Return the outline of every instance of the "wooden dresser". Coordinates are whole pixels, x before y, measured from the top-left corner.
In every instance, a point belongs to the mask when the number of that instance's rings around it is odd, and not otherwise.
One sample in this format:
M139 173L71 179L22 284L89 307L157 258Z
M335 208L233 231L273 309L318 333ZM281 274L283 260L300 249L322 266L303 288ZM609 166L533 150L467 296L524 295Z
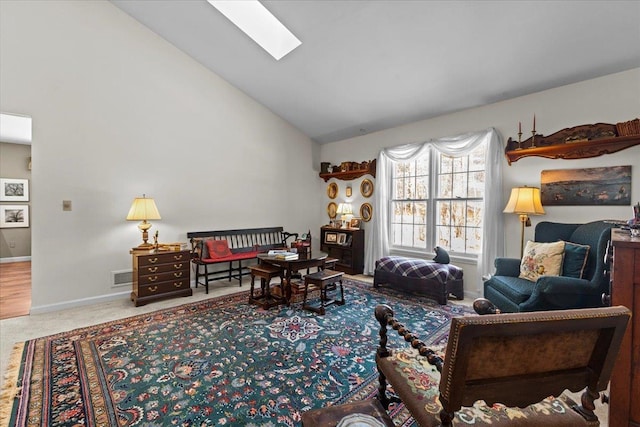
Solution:
M190 251L173 251L152 253L132 251L133 263L133 280L131 298L137 307L152 301L181 296L192 296L192 291L190 284Z
M640 427L640 238L633 238L627 233L614 229L612 233L613 259L611 294L611 305L624 305L632 311L632 317L626 331L612 375L610 387L609 424L612 427Z

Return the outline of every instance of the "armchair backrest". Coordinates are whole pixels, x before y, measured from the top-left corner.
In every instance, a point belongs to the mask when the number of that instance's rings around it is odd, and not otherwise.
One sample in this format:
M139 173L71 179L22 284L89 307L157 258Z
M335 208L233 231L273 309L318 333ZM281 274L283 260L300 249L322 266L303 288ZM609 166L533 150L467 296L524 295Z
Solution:
M577 391L587 387L592 401L599 391L606 389L625 329L631 313L625 306L601 308L458 317L452 320L440 386L440 399L446 412L454 412L462 406L471 406L476 400L483 400L490 406L497 402L513 407L523 407L540 401L549 396L558 396L566 389Z
M603 286L607 285L608 279L603 277L604 267L604 256L606 249L607 243L610 239L611 229L612 225L601 221L596 221L582 224L557 223L553 222L544 221L537 224L535 230L535 242L554 242L562 240L584 245L589 245L590 247L584 278L593 282L598 282Z
M588 259L585 274L585 278L594 281L596 275L602 276L604 269L604 262L607 243L611 238L611 229L612 225L601 221L596 221L582 225L575 230L571 236L569 241L582 244L588 244L591 248L588 255Z
M555 242L559 240L569 241L574 231L583 224L556 223L556 222L543 221L536 224L534 238L535 242L541 242L546 243Z

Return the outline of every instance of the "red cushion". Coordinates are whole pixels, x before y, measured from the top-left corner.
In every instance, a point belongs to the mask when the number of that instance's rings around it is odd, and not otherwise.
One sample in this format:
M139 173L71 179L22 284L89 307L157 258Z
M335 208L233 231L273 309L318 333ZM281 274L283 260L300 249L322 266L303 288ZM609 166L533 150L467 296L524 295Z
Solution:
M247 252L231 254L228 256L216 258L210 258L202 259L202 262L207 263L216 263L228 261L236 261L256 258L259 252L255 251L256 252Z
M227 257L232 255L228 245L228 240L211 240L206 241L209 253L209 256L211 259Z

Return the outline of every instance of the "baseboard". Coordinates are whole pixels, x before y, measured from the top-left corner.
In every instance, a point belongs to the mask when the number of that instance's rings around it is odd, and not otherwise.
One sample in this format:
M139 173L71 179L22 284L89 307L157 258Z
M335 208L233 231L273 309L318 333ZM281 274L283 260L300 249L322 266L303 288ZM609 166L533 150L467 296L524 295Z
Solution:
M30 310L30 314L39 314L53 312L73 308L119 300L123 298L129 299L131 294L131 288L126 289L128 290L115 293L93 297L63 302L55 304L36 306L32 306ZM190 282L191 288L195 287L195 282L192 278Z
M103 303L122 299L123 298L130 299L131 290L129 289L125 291L111 294L63 302L54 304L38 306L32 306L29 314L39 314L53 312L78 307Z
M23 256L21 257L14 257L0 258L0 264L4 263L23 262L27 261L31 261L31 256Z

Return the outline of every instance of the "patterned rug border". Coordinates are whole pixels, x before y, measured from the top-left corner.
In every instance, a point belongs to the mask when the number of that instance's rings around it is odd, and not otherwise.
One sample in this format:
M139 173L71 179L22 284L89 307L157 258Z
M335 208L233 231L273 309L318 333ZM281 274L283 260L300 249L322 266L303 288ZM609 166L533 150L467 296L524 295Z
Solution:
M14 343L5 375L5 382L0 393L0 427L9 426L16 399L21 397L22 389L19 379L23 377L23 373L28 367L21 363L25 357L25 351L29 351L28 344L41 340L52 340L72 336L84 337L109 333L119 329L120 325L124 325L128 328L142 327L146 323L174 320L186 317L199 310L209 310L224 306L235 301L240 302L247 302L249 290L240 290L229 294L218 296L143 313L72 329L49 335L45 335L22 342ZM464 305L449 301L446 305L441 305L429 298L414 294L410 294L390 288L373 288L372 284L356 279L346 277L345 286L354 286L363 291L373 293L391 300L405 301L409 294L413 303L435 307L446 312L451 312L451 306L469 308ZM341 404L355 399L368 398L377 393L376 383L377 375L373 374L376 379L369 378L361 385L357 387L335 404ZM412 419L405 417L401 421L402 426L411 425ZM391 409L393 416L401 411L403 404ZM294 302L291 306L299 310L302 302Z

